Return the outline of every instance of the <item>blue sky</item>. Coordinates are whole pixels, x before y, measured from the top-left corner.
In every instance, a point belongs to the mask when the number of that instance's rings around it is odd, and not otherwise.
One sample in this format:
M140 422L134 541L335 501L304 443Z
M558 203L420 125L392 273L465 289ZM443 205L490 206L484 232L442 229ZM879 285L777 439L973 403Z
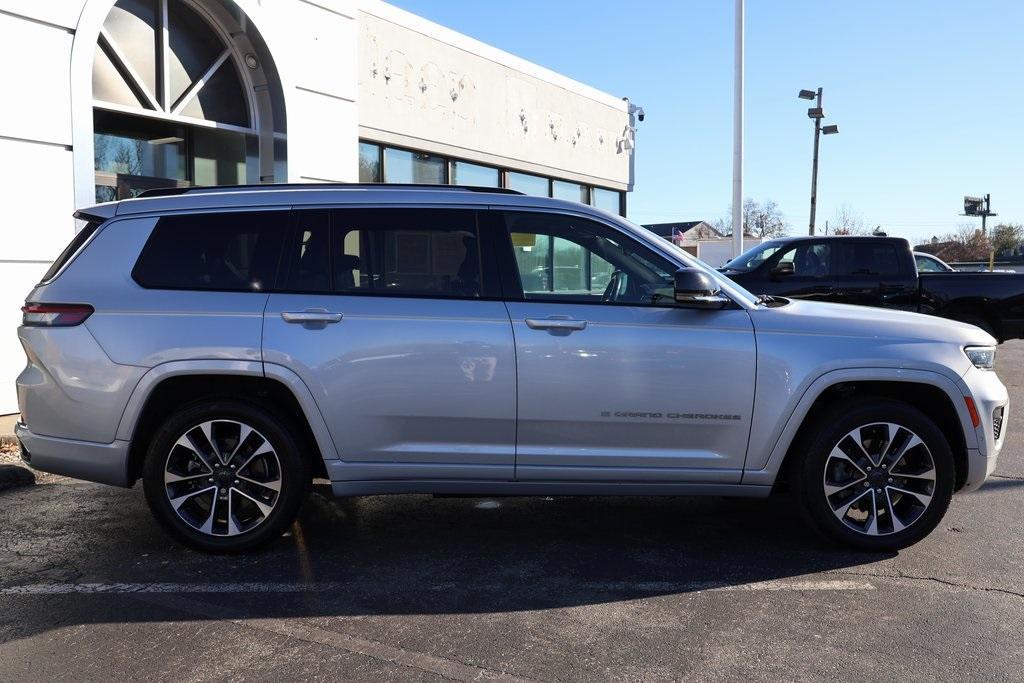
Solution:
M822 139L818 216L818 229L844 204L871 226L882 224L892 233L914 239L953 231L961 221L962 195L990 193L1000 220L1024 222L1024 25L1024 2L1017 0L862 0L858 2L747 0L745 196L778 202L794 234L807 231L812 133L806 102L795 97L798 89L823 86L828 122L839 124L841 134ZM715 218L724 215L731 199L733 26L732 0L615 3L578 0L519 0L515 2L392 0L398 6L643 106L647 115L637 134L636 187L629 200L629 218L641 222Z

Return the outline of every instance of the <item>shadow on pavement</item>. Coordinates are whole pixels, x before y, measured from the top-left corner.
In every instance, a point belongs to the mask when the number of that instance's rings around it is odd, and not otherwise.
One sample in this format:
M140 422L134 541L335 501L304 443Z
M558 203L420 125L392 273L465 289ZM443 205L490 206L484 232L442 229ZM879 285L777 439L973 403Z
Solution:
M30 524L42 545L36 549L46 558L13 564L14 572L0 572L0 587L51 582L340 584L328 592L204 593L189 596L223 609L223 618L473 614L579 606L773 580L872 563L884 556L850 552L822 541L806 528L790 498L783 496L762 500L706 498L432 498L428 496L400 496L337 500L314 493L291 532L264 550L246 555L209 556L181 547L162 533L146 510L140 490L128 491L83 484L36 487L35 501L18 500L18 520L0 531L0 561L10 557L11 534ZM0 595L7 617L0 617L0 642L55 627L53 617L35 616L38 604L62 610L61 624L210 618L208 614L142 608L128 594L47 595ZM34 517L31 507L50 511L63 489L76 489L59 517ZM19 613L17 627L2 628L2 622Z

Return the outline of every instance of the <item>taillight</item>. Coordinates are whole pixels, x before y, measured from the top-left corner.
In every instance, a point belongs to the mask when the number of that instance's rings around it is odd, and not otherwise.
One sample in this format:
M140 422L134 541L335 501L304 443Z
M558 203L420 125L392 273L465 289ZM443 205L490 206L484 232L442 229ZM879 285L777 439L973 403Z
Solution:
M92 306L84 304L61 304L29 303L22 307L23 319L22 324L26 326L43 327L67 327L79 325L87 319L94 311Z

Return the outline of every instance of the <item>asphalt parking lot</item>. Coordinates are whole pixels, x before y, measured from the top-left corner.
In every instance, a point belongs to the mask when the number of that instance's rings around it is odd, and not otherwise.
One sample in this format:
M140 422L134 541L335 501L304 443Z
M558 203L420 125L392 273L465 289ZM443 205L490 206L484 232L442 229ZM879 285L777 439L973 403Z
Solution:
M821 678L1021 680L1024 646L1024 427L1014 413L997 473L980 492L956 497L942 525L925 541L896 555L847 553L806 531L788 497L765 500L622 498L433 499L422 495L337 501L315 494L291 532L270 549L246 556L212 557L183 549L164 536L145 508L142 493L45 476L37 485L0 492L0 680L148 678L189 680L374 679L817 679ZM1015 406L1024 405L1024 341L1002 345L997 363Z

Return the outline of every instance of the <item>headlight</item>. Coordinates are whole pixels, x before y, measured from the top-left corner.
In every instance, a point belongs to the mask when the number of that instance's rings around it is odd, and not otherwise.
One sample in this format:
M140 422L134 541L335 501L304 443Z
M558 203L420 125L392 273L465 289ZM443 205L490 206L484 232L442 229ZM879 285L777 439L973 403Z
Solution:
M976 368L990 370L994 369L994 363L996 348L993 346L969 346L964 348L964 353Z

